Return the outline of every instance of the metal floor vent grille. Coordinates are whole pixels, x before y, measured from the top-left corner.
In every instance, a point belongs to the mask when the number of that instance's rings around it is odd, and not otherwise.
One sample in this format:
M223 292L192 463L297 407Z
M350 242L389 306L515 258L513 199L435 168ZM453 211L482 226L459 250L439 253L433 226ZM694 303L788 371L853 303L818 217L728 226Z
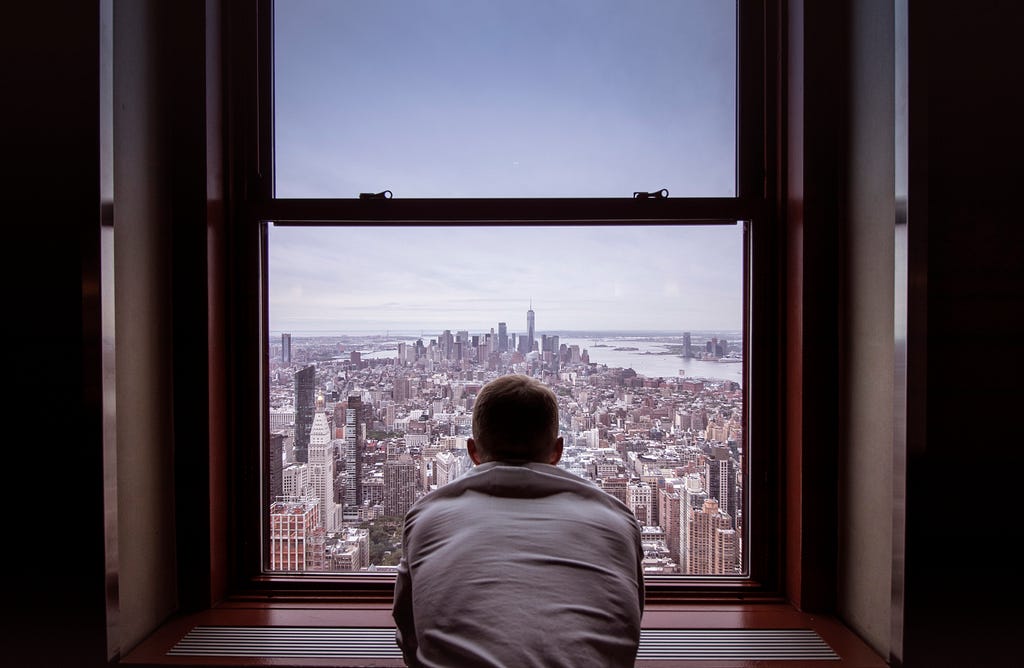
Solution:
M394 628L196 626L166 653L170 656L210 656L231 657L361 659L402 659L394 639ZM637 659L649 660L838 660L839 656L815 631L807 629L646 629L642 631Z
M637 659L690 660L838 660L839 656L831 648L816 632L810 629L644 629L642 633Z

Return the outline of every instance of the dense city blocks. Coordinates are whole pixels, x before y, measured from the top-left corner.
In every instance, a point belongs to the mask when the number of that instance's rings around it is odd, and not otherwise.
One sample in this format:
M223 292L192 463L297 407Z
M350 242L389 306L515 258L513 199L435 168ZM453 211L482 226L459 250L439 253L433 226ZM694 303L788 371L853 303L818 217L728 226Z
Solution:
M266 562L270 571L386 572L395 568L401 555L400 535L404 514L418 498L462 475L472 466L466 448L475 397L485 383L501 374L520 373L539 378L557 394L565 448L560 466L588 480L625 503L643 527L646 573L661 575L735 575L743 573L744 465L742 346L739 332L620 333L606 332L534 334L531 307L526 334L516 335L502 322L486 333L447 329L433 336L390 333L301 337L291 332L269 343L270 430L266 455L269 543ZM651 374L667 367L676 368L675 374Z

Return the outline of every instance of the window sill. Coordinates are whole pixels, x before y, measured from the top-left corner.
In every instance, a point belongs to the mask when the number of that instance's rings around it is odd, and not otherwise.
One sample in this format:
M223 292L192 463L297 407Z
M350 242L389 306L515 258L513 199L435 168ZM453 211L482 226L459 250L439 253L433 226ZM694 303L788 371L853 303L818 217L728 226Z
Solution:
M212 609L170 620L119 661L119 665L134 666L202 665L207 666L288 666L294 668L321 666L404 666L393 646L381 646L380 639L388 639L393 628L390 603L371 603L342 605L310 602L266 603L245 601L226 603ZM648 604L642 621L645 633L679 630L736 632L737 638L745 631L764 632L811 631L836 655L828 658L777 658L736 655L731 659L715 658L697 651L686 658L647 658L643 639L636 667L667 667L730 666L747 667L784 666L846 668L885 668L888 664L854 633L834 618L803 613L786 604L773 603L733 604ZM236 650L222 651L223 657L201 652L183 656L170 653L187 634L200 627L239 627L249 630L309 630L330 632L346 629L371 631L381 649L356 658L346 659L333 655L316 656L316 651L298 656L269 656L265 653L243 656Z

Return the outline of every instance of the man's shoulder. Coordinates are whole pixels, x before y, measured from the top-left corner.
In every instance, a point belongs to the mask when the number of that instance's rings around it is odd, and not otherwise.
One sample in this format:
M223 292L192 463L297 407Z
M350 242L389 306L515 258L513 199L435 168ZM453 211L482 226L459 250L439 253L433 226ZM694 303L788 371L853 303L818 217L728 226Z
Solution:
M606 507L611 511L632 515L627 506L594 483L566 470L553 465L540 463L510 464L490 462L475 467L459 478L432 491L415 503L410 512L420 512L425 507L471 494L482 494L493 497L504 497L512 499L540 498L557 495L569 494L577 497L580 502L587 502Z

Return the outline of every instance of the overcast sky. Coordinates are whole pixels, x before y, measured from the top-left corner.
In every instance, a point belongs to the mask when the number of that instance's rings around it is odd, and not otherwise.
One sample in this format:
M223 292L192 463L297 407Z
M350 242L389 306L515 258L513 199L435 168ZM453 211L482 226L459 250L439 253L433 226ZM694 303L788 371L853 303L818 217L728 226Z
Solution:
M664 0L512 0L410 1L278 0L275 4L275 90L276 188L279 197L347 197L389 189L398 197L630 197L635 190L669 189L671 196L734 196L735 2ZM510 332L525 330L525 313L532 299L539 331L563 329L741 329L742 230L739 225L711 228L610 228L361 229L272 229L270 236L270 315L272 331L462 328L485 331L506 320Z

